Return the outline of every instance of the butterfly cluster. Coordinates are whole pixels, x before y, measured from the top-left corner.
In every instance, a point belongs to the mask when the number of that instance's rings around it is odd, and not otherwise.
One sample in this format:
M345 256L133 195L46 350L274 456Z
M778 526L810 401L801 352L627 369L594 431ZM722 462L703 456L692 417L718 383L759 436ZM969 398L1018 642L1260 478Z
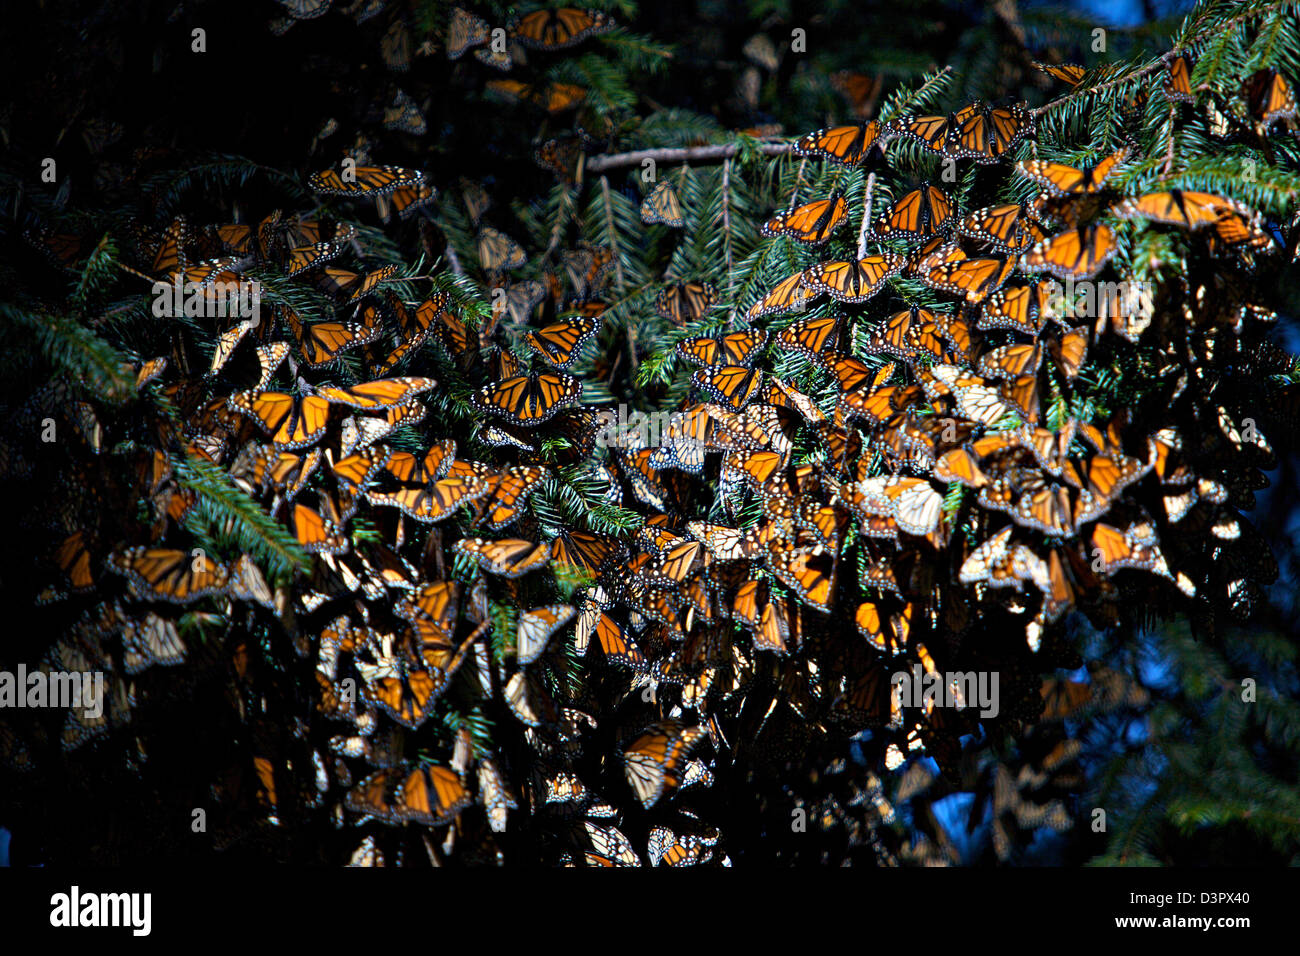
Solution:
M0 444L4 475L42 489L53 503L24 519L47 541L38 600L57 634L41 666L110 675L104 712L0 727L0 760L24 773L58 757L123 749L132 771L177 759L160 724L192 695L221 746L204 781L216 847L232 850L323 820L340 837L329 858L367 866L416 861L595 865L729 865L729 827L774 833L801 813L830 844L870 847L878 862L953 862L939 831L892 851L878 838L903 800L923 801L959 786L990 806L999 859L1036 828L1065 829L1079 748L1066 719L1142 704L1140 692L1098 669L1089 684L1041 676L1062 663L1072 611L1105 628L1136 607L1180 608L1200 621L1247 617L1278 570L1244 514L1275 460L1265 379L1291 367L1262 337L1276 316L1251 278L1290 256L1266 212L1180 177L1118 124L1104 141L1057 160L1039 158L1039 111L979 101L947 115L907 114L820 129L789 144L800 170L788 206L754 218L763 261L790 262L789 276L763 289L675 267L631 296L615 233L594 243L561 225L543 249L512 237L541 231L531 208L509 221L481 182L439 183L406 166L348 162L306 176L315 211L166 215L99 236L34 227L25 238L60 270L113 250L123 283L188 291L121 336L127 365L100 364L112 401L91 400L58 375L11 413L16 438ZM502 72L613 31L609 15L569 7L527 13L496 30L476 13L452 7L430 44ZM1297 108L1287 79L1262 69L1233 98L1197 88L1192 56L1169 56L1163 89L1177 124L1261 142L1291 134ZM690 242L689 169L647 188L638 213L656 243ZM556 117L582 106L588 91L570 83L509 78L487 83L492 96ZM629 300L664 326L670 389L638 391ZM662 429L602 431L600 412L625 394L673 396ZM537 160L574 188L590 139L582 129L539 147ZM1019 756L963 763L963 743L995 728L1019 733ZM400 90L384 108L384 126L417 137L428 132L418 103ZM398 265L389 238L415 219L433 273ZM1000 706L984 714L949 674L998 673ZM384 58L396 73L416 53L400 16L384 34ZM901 671L945 684L941 699L910 699L892 678ZM1114 73L1044 65L1045 73L1083 91ZM331 10L324 1L284 3L283 29ZM803 170L822 163L835 184L809 192ZM934 168L918 181L898 158L911 153ZM753 813L719 811L739 794L753 796ZM40 448L44 429L60 435L55 456ZM380 12L354 3L358 23Z

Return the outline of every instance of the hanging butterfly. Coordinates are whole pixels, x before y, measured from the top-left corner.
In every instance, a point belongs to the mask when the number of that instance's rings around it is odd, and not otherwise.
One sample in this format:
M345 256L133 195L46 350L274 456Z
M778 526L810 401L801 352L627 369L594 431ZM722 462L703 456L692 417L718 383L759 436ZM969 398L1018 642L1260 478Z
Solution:
M1041 241L1028 250L1020 259L1020 267L1027 272L1047 271L1063 279L1088 279L1097 275L1117 250L1114 231L1107 224L1092 224L1072 229Z
M581 346L600 329L600 320L595 318L571 318L547 326L536 331L530 331L525 336L525 340L533 350L554 367L561 370L569 368L578 356Z
M514 240L492 227L484 225L480 227L477 239L477 251L480 264L487 271L503 271L515 269L526 263L527 257L522 248Z
M1087 72L1086 68L1077 64L1050 64L1034 61L1033 66L1040 71L1073 87L1077 87Z
M982 108L982 104L976 102L965 107L956 113L945 116L939 115L907 115L891 121L887 125L891 130L905 135L918 141L930 151L942 153L952 153L957 133L963 123L977 116Z
M487 42L489 38L489 26L486 21L458 7L453 7L450 14L446 44L447 59L456 60L470 48Z
M875 120L855 126L845 126L824 128L808 134L797 141L794 147L795 154L801 156L818 156L846 166L857 166L874 152L877 156L882 153L878 141L880 126Z
M947 195L939 187L925 186L906 194L895 203L890 211L879 216L870 231L870 237L877 240L899 238L911 241L919 240L944 230L952 218L953 207Z
M964 259L945 263L931 268L922 278L927 285L963 297L967 303L974 305L982 302L1002 286L1018 262L1014 255L1004 259L990 258Z
M681 782L687 757L694 748L707 734L701 727L687 728L679 721L667 719L651 725L624 747L624 764L627 780L642 805L648 808L677 789Z
M139 593L149 600L161 600L177 603L189 603L202 597L224 593L229 584L228 570L198 549L193 552L161 548L133 547L110 555L106 560L107 569L128 578Z
M678 343L676 350L679 355L698 366L728 365L747 366L751 363L766 343L767 335L762 329L748 329L743 331L730 333L718 338L701 337L686 339Z
M572 605L564 604L552 604L525 611L520 614L516 638L516 648L517 660L520 665L532 664L543 653L552 635L573 618L576 612Z
M865 302L879 292L888 278L898 273L905 263L905 258L895 253L886 253L852 261L829 261L813 266L804 273L804 282L811 293L826 293L841 302L850 303Z
M984 207L971 213L959 223L957 229L961 235L980 240L993 246L996 251L1004 253L1022 251L1030 245L1046 237L1044 230L1027 212L1023 205L1014 203Z
M1172 58L1169 63L1163 88L1164 96L1171 102L1193 103L1195 99L1190 83L1191 74L1193 67L1192 59L1185 55Z
M544 542L540 544L520 539L487 540L478 538L467 538L454 543L453 551L473 558L479 567L499 576L515 578L545 565L551 558L551 545Z
M951 155L973 159L978 163L990 163L998 161L1011 150L1027 135L1034 135L1033 116L1022 103L1009 107L981 107L966 115L959 114L946 150Z
M435 201L438 196L438 190L430 184L423 182L416 184L400 186L390 193L375 196L377 212L384 223L389 223L395 214L402 220L408 219L421 208Z
M230 396L226 403L227 407L255 419L265 432L271 435L273 443L279 448L292 449L306 447L318 441L324 436L329 414L329 402L312 394L296 400L292 395L276 392L240 392Z
M1064 196L1097 193L1118 166L1129 157L1130 147L1124 146L1109 155L1092 167L1081 169L1055 162L1036 160L1019 163L1015 168L1017 173L1041 184L1054 196Z
M769 238L788 236L804 244L817 245L826 242L838 226L845 220L847 213L847 204L842 193L837 191L828 198L812 202L773 216L760 229L760 235Z
M746 314L747 321L752 321L768 315L795 310L801 310L807 302L821 293L804 284L809 270L797 273L784 279L750 307Z
M682 228L685 224L681 203L676 190L671 183L666 181L657 184L640 205L640 215L642 222L647 225L662 224L674 228Z
M403 488L393 492L366 491L366 498L372 505L397 507L406 515L414 520L426 523L435 523L446 519L462 505L468 505L487 495L491 486L486 480L473 476L459 476L439 479L417 488Z
M392 192L401 186L414 186L423 183L423 174L417 171L394 166L363 166L347 164L342 173L331 168L311 175L308 180L308 185L313 191L350 198L381 195Z
M615 27L615 22L604 12L568 7L555 9L535 11L512 22L508 29L511 35L526 47L550 51L568 48L594 36L609 32Z
M667 285L655 299L655 312L680 326L693 322L703 317L718 300L716 289L709 282L693 281Z
M484 387L471 396L471 403L478 409L503 418L520 425L535 426L548 420L563 408L575 403L581 395L581 381L561 372L531 373L514 376Z
M1267 68L1255 72L1242 83L1242 94L1252 115L1266 128L1279 119L1294 120L1298 114L1296 97L1293 88L1287 79L1275 69Z
M733 411L738 411L746 406L750 400L754 398L760 387L763 373L759 370L736 365L719 365L694 372L691 379L692 385L709 393L715 400Z

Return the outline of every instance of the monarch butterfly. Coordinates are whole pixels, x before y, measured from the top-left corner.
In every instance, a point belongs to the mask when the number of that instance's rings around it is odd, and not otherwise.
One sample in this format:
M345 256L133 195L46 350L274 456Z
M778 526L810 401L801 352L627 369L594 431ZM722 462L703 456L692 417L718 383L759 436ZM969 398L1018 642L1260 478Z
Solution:
M552 83L544 87L515 80L496 79L487 82L486 88L500 94L512 102L524 100L543 108L549 113L558 113L576 107L586 98L587 92L584 88L573 84L563 83Z
M873 151L879 156L880 148L877 142L881 130L876 120L855 126L828 127L807 134L796 142L793 152L801 156L819 156L845 166L855 166L863 162Z
M403 404L415 396L436 387L434 379L423 377L400 377L398 378L382 379L347 387L323 386L316 389L316 394L329 402L367 410L387 409Z
M575 294L579 299L584 299L594 291L601 283L614 261L613 252L607 247L597 247L584 243L578 249L567 251L561 257Z
M645 663L645 657L636 646L629 641L622 627L596 604L591 606L590 616L594 618L594 623L591 627L591 633L595 634L603 656L608 663L639 670Z
M123 668L128 675L137 674L151 666L175 666L185 661L187 650L177 630L175 622L150 612L142 619L126 621L122 630Z
M902 613L887 617L885 609L878 602L864 601L859 604L855 614L855 622L859 632L873 648L882 653L899 654L907 647L913 605L907 604Z
M866 348L870 353L885 353L909 361L922 352L927 353L935 360L943 356L943 343L941 337L940 317L928 309L914 307L908 310L896 313L887 319L883 326L875 330ZM851 386L844 390L852 390Z
M1294 91L1287 79L1274 69L1267 68L1257 71L1245 80L1242 87L1242 95L1252 113L1265 128L1280 119L1294 119L1297 115L1297 104Z
M763 554L766 543L760 528L756 526L745 529L730 528L725 526L696 521L688 524L687 529L690 534L703 543L713 557L720 561L733 561L760 558Z
M409 219L418 209L435 201L438 195L438 190L429 183L421 182L416 184L401 186L389 194L375 196L377 212L384 223L390 222L395 213L402 220Z
M329 403L323 398L311 395L295 400L292 396L277 392L239 392L227 399L227 407L256 419L265 431L272 436L272 441L278 448L291 449L306 447L320 440L324 435L329 413Z
M488 540L477 538L467 538L456 542L453 548L457 553L472 557L480 568L503 577L516 578L542 566L551 559L551 544L544 542L539 544L519 539Z
M645 225L663 224L673 228L682 228L685 224L681 203L676 190L671 183L666 181L657 184L640 205L640 218Z
M700 727L686 728L679 720L667 719L652 724L624 748L624 764L627 781L644 807L648 808L677 789L682 780L686 760L692 750L707 734Z
M1037 372L1041 363L1042 353L1042 346L1038 342L1028 345L1008 345L997 348L982 356L977 367L979 374L989 377L1003 378L1014 377L1024 374Z
M1019 252L1032 243L1045 238L1045 234L1037 222L1027 215L1025 208L1022 204L1006 204L984 207L969 214L957 227L960 234L992 244L999 252Z
M478 61L504 72L508 72L513 68L515 60L510 49L488 49L476 49L473 54ZM522 52L516 45L513 49L516 55Z
M516 638L516 648L517 662L521 665L531 664L543 653L552 635L574 617L576 612L572 605L564 604L553 604L531 609L520 614Z
M295 503L289 517L289 525L302 548L309 553L341 554L350 549L350 541L335 523L323 517L319 512L299 503Z
M963 297L968 304L979 304L1002 286L1018 261L1014 255L1003 259L993 258L966 259L944 263L930 269L922 278L927 285Z
M494 290L493 305L494 318L499 320L503 311L508 313L515 322L524 323L528 321L537 305L545 299L547 294L545 286L536 280L526 280L502 289L499 294Z
M510 33L523 45L534 49L557 50L575 45L590 37L608 32L614 28L615 22L604 12L565 7L557 9L537 11L526 15L510 24Z
M1034 61L1033 66L1040 71L1073 87L1078 85L1086 74L1086 68L1076 64L1050 64Z
M1058 196L1098 193L1115 168L1126 160L1130 152L1129 146L1123 146L1090 168L1081 169L1055 162L1036 160L1019 163L1015 168L1019 174L1044 185L1050 194Z
M666 286L656 298L654 306L656 313L680 326L693 322L705 315L717 300L717 290L709 283L695 280Z
M470 48L487 42L489 38L489 26L487 22L458 7L453 7L451 11L446 42L447 57L452 60L458 59Z
M276 306L276 310L294 334L305 363L316 369L337 361L344 351L373 342L381 332L378 324L366 325L359 323L313 323L304 325L294 310L288 306Z
M552 324L534 332L527 333L524 340L550 364L559 369L567 369L578 356L580 346L596 333L600 326L600 320L595 318L573 318Z
M189 603L202 597L223 593L229 584L228 570L205 554L162 548L133 547L111 555L105 560L108 570L127 577L135 588L147 599L169 601L175 603Z
M895 203L889 211L878 217L871 229L871 238L878 239L903 238L909 240L918 240L943 230L948 225L953 213L952 203L945 192L935 186L924 186L906 194Z
M457 773L449 768L433 765L416 768L398 788L395 799L396 814L403 821L435 826L444 825L455 819L463 808L471 804L472 799Z
M782 345L814 358L818 357L828 345L833 345L838 338L840 323L839 317L820 317L800 320L783 329L778 336L778 340Z
M331 168L311 175L307 183L313 191L352 198L387 194L403 186L414 186L423 183L424 179L422 172L394 166L353 166L342 173Z
M1193 64L1190 58L1186 56L1179 56L1173 58L1169 63L1163 90L1167 99L1172 102L1183 102L1190 103L1194 102L1194 95L1190 85L1190 78Z
M755 649L771 651L781 657L788 653L791 631L791 618L788 602L783 598L773 598L765 581L750 580L739 585L732 600L732 614L748 626Z
M887 279L900 271L906 260L893 252L865 257L855 261L837 261L823 262L805 271L805 283L810 291L816 293L824 292L841 302L858 303L867 301L881 289Z
M1095 223L1068 230L1039 242L1025 253L1021 260L1021 268L1027 271L1047 271L1061 278L1084 279L1094 277L1117 251L1114 232L1108 225Z
M549 473L545 468L528 466L513 466L506 469L492 481L483 509L485 525L489 530L498 531L516 521L528 499L539 487L542 481L549 477Z
M781 453L758 449L747 449L729 453L724 460L722 468L722 479L724 484L732 485L737 477L756 489L761 491L776 472L786 464L786 456Z
M526 263L527 257L523 250L514 240L492 227L484 225L480 227L477 239L477 251L480 264L487 271L503 271L517 268Z
M955 126L950 133L952 139L946 151L958 157L972 158L978 163L990 163L998 160L1009 151L1026 135L1033 132L1032 114L1021 103L1011 107L986 108L981 106L965 116L959 114Z
M1212 194L1174 189L1126 199L1113 205L1110 211L1122 219L1145 218L1158 222L1182 226L1191 230L1215 224L1225 211L1245 212L1245 208L1235 201Z
M423 113L413 99L402 90L398 89L391 104L384 109L382 120L384 128L422 137L429 129Z
M752 322L758 318L775 313L801 309L806 303L818 293L805 286L806 271L802 271L784 279L759 300L752 305L746 315L747 320Z
M885 386L864 388L858 391L849 392L840 396L838 410L843 415L849 417L860 417L877 424L890 420L898 412L905 408L921 394L920 386Z
M1222 209L1212 228L1211 250L1216 249L1216 243L1221 243L1229 249L1243 247L1254 249L1272 247L1276 241L1272 235L1260 227L1260 214L1235 204L1234 207Z
M473 476L460 476L440 479L418 488L404 488L392 493L368 491L365 496L372 505L397 507L407 516L424 523L436 523L448 517L460 506L469 504L487 495L491 487L484 479Z
M331 295L348 295L347 303L354 302L371 293L378 285L395 277L399 271L399 267L395 265L387 265L366 274L360 274L347 270L327 267L313 276L313 284L322 291Z
M1099 560L1101 572L1107 575L1121 569L1157 570L1166 566L1158 545L1158 539L1153 527L1147 522L1135 523L1122 530L1102 522L1097 522L1090 535L1093 558Z
M506 419L516 424L532 427L547 421L563 408L575 403L581 394L581 381L561 372L549 373L530 372L508 378L483 388L471 396L471 402L478 409Z
M1052 313L1050 303L1052 291L1050 282L1039 283L1003 288L992 294L983 305L977 328L982 330L1007 328L1035 335L1042 330Z
M647 853L651 866L665 865L672 866L690 866L708 862L712 855L709 849L712 844L698 835L690 833L678 834L666 827L657 826L651 829L648 840Z
M769 558L768 564L773 573L806 604L823 613L829 613L834 602L837 564L837 555L820 543L790 551L783 551Z
M834 231L844 220L847 214L847 204L842 194L837 191L827 198L808 203L791 210L779 213L768 220L760 229L761 235L768 238L788 236L807 244L815 245L825 243Z
M969 105L956 113L947 116L931 115L914 115L902 117L888 124L891 128L921 142L928 149L935 152L951 152L956 140L956 134L962 123L977 115L982 107L978 102Z
M692 374L692 385L705 391L721 404L733 411L738 411L746 406L755 395L760 387L763 373L759 370L737 365L722 365L702 369Z
M552 561L583 573L598 575L616 561L621 550L616 539L608 535L577 531L570 531L558 535L552 543Z
M677 345L677 353L698 366L711 366L721 364L737 366L749 365L766 343L767 333L761 329L748 329L743 331L730 333L719 338L698 337L684 340Z
M593 848L584 851L584 860L587 866L623 867L641 867L641 862L629 840L616 827L599 825L589 821L584 821L581 828L586 844Z
M889 366L889 372L882 374L881 370L870 367L854 356L830 348L822 350L817 357L818 363L832 373L836 378L838 388L843 392L855 391L868 381L882 381L892 374L893 367Z
M532 674L521 669L513 675L506 684L504 691L506 702L516 717L527 726L532 728L556 724L560 717L560 708L545 686Z

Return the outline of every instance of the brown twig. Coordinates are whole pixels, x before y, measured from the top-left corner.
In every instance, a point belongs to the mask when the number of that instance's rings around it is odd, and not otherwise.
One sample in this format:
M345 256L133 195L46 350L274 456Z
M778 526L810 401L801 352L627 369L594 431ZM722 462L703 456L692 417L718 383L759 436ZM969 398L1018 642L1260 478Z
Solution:
M684 148L660 148L597 156L591 158L586 165L587 171L594 173L622 167L639 165L646 159L653 159L657 164L694 163L716 162L735 157L740 151L740 145L735 143ZM783 155L792 149L792 143L763 143L758 146L763 155Z
M863 208L863 217L858 242L858 259L866 258L867 252L867 236L871 215L871 208L875 177L875 172L868 174L865 190Z

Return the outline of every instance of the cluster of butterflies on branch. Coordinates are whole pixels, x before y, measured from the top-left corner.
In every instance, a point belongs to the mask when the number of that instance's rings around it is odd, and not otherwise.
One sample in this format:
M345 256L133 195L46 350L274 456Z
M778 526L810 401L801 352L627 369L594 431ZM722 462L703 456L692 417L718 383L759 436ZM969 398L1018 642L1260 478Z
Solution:
M6 725L0 753L11 768L36 769L41 749L124 743L135 767L150 762L149 729L134 719L176 692L178 670L215 680L241 742L211 789L219 846L314 816L353 827L352 864L504 860L521 828L548 862L596 865L727 863L726 835L693 799L717 785L778 778L824 741L857 736L870 762L894 770L923 752L956 773L962 738L979 730L978 708L907 701L889 678L895 672L999 671L1002 721L1062 720L1088 706L1094 692L1040 679L1073 609L1102 627L1119 621L1123 604L1249 611L1278 569L1242 512L1273 463L1259 381L1289 364L1258 341L1274 314L1254 297L1253 270L1285 255L1262 213L1230 197L1172 187L1132 192L1115 185L1144 160L1133 142L1102 152L1091 167L1015 157L1036 127L1032 110L975 103L947 116L913 115L815 131L795 142L795 155L840 166L846 187L774 214L760 230L804 264L718 328L719 290L702 279L668 283L653 301L689 374L689 394L660 430L626 429L597 451L601 422L574 367L601 335L612 252L581 243L541 280L509 281L526 252L485 220L491 204L480 186L460 188L493 301L477 302L462 283L369 261L365 228L319 212L230 223L139 224L118 236L123 282L183 284L207 301L256 284L262 299L253 316L169 314L143 334L117 405L96 406L56 379L13 412L16 435L39 436L46 421L75 439L58 469L32 445L5 444L5 474L53 489L41 531L54 541L40 603L65 624L42 666L111 674L103 715L70 712L52 740ZM1032 201L963 209L942 182L920 182L873 210L893 140L910 140L935 157L997 168L1038 192ZM1054 280L1088 284L1123 258L1139 228L1170 237L1188 266L1150 286L1151 309L1096 296L1084 315ZM390 165L315 172L306 185L329 202L373 201L383 222L429 211L438 194L421 172ZM605 15L565 9L525 15L509 35L523 47L564 47L609 29ZM983 777L997 812L1024 827L1062 825L1062 803L1018 795L1004 767ZM1296 117L1290 86L1275 74L1252 78L1243 99L1261 137ZM1139 343L1159 397L1132 408L1102 402L1099 368L1133 368ZM85 237L36 230L29 240L64 268L86 257ZM1078 752L1058 733L1026 774L1035 793ZM486 25L454 11L448 55L487 43ZM655 191L642 217L674 226L683 214L674 194ZM856 796L881 824L894 818L878 782ZM1166 89L1175 103L1187 65L1173 58ZM817 258L816 250L847 235L845 258ZM325 11L325 4L284 4L294 18Z

